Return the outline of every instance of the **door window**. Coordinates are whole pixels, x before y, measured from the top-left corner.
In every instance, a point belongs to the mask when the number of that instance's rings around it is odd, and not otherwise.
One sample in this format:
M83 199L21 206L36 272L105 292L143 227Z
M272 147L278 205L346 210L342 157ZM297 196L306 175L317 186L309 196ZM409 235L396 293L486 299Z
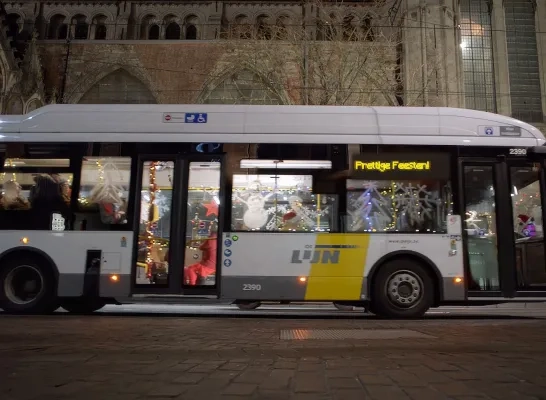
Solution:
M522 289L540 286L546 286L546 269L544 251L543 223L539 173L539 169L532 166L510 167L512 213L515 239L517 278L518 288Z
M480 290L485 291L500 290L498 257L497 256L497 238L496 217L494 175L493 166L464 166L464 186L465 212L464 223L468 246L469 281L468 290Z
M169 258L171 223L172 198L174 161L144 161L142 172L142 185L140 201L140 209L137 263L136 274L136 284L152 284L167 285L169 274Z
M221 164L217 162L191 162L189 166L188 193L185 245L184 273L183 284L189 286L216 285L216 279L218 224L220 202L219 195L221 171Z

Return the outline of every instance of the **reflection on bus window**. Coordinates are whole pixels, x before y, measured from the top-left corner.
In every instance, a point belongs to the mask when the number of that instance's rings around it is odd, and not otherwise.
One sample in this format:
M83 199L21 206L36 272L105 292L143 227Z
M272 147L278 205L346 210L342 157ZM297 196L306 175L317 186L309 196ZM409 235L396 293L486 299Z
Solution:
M102 223L110 225L115 224L127 224L127 218L126 214L127 208L128 188L130 180L130 173L131 159L128 157L86 157L82 163L81 186L80 184L79 201L80 207L83 211L88 212L98 211Z
M527 166L523 167L510 167L512 210L514 228L517 272L517 282L519 288L529 288L546 285L546 275L542 209L540 186L540 174L538 166Z
M529 167L511 167L512 193L512 200L514 223L516 239L542 237L543 233L542 211L540 190L539 177L539 172Z
M467 239L468 262L470 275L468 282L469 290L481 291L500 290L499 268L497 250L496 209L494 179L493 167L489 166L464 166L464 190L465 208L464 226Z
M72 174L50 174L30 173L6 172L2 174L4 179L1 183L0 208L4 210L27 210L32 208L43 207L47 204L56 207L61 203L63 209L70 205Z
M232 231L272 231L295 232L330 231L335 217L334 213L336 196L316 194L312 192L312 175L257 175L235 174L233 178L232 207Z
M140 202L140 215L136 284L167 284L169 273L169 257L172 203L174 161L145 161L143 165L142 186Z
M399 232L442 233L447 231L447 216L451 214L452 202L450 186L447 182L429 181L373 181L349 179L347 183L347 211L348 215L347 232Z

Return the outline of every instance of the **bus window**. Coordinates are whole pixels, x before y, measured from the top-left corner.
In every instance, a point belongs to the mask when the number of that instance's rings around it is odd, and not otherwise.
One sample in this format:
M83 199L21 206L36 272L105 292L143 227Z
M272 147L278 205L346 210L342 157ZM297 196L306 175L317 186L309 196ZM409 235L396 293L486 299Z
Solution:
M540 174L538 169L530 166L524 167L510 167L512 211L514 223L514 228L517 263L517 281L519 289L530 289L537 286L546 286L546 273L542 209L540 186Z
M348 218L346 226L347 232L394 232L445 233L447 217L451 212L451 190L448 182L436 181L393 181L389 180L379 181L347 179L347 210Z
M231 227L233 231L296 232L313 232L322 231L329 232L332 228L332 224L336 217L335 210L336 196L317 194L313 192L311 175L288 175L276 174L258 175L234 174L233 179Z
M169 268L169 259L172 200L173 181L174 161L145 161L143 165L142 185L140 201L140 215L137 264L136 284L168 284Z
M216 284L216 276L218 225L220 202L219 196L220 188L221 166L220 162L191 162L189 166L188 199L187 210L183 285L196 286L206 285L210 286Z
M9 158L5 160L0 182L0 210L3 214L0 218L0 226L5 229L67 230L71 228L68 223L71 219L70 204L71 188L73 177L72 173L60 172L54 172L58 168L66 169L69 165L69 159L15 159ZM43 173L37 172L41 169L48 171ZM29 167L34 172L29 172Z
M468 284L469 290L500 290L499 269L497 250L496 206L493 168L489 166L464 166L464 182L465 216L464 223L468 249L468 261L470 276Z
M123 224L127 223L126 211L127 211L128 190L130 179L131 158L127 157L86 157L82 162L81 179L78 200L81 211L86 212L96 212L100 217L101 223L106 225ZM98 228L94 226L90 229Z

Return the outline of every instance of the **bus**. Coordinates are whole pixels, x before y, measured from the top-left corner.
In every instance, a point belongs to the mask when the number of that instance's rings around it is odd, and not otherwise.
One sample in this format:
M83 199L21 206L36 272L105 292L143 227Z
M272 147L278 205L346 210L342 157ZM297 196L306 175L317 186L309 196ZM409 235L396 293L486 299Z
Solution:
M220 105L49 105L25 115L0 116L0 158L2 191L0 201L0 308L9 313L50 313L61 307L73 313L92 313L106 305L142 301L170 302L227 301L250 310L265 302L332 302L340 306L360 306L383 318L420 318L431 308L446 305L474 305L546 301L546 270L542 212L545 195L545 138L538 128L512 118L479 111L449 108Z

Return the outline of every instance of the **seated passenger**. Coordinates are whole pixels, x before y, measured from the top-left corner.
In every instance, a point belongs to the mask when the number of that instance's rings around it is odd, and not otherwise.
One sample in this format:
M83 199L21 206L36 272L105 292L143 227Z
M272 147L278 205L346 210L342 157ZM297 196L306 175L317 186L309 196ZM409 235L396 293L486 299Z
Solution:
M71 190L69 182L63 179L59 181L59 183L61 190L61 195L63 199L67 205L70 205L71 197Z
M0 205L3 209L8 210L22 210L27 209L31 206L27 199L24 198L21 193L21 185L15 181L11 180L4 183L3 188L3 194L0 199Z

